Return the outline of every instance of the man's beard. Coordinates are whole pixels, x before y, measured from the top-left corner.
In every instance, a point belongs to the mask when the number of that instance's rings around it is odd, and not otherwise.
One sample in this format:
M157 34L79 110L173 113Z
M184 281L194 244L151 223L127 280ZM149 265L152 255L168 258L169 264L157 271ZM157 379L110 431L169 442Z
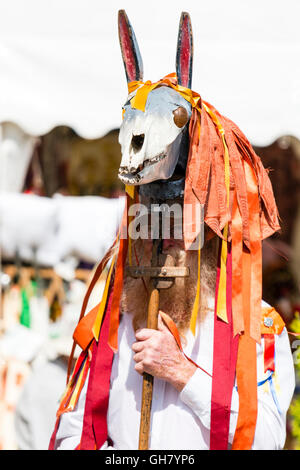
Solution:
M189 267L190 275L185 278L175 278L174 284L169 289L160 289L159 302L159 308L170 316L176 324L178 329L182 333L188 329L190 323L191 315L197 291L198 269L198 251L192 250L184 251L182 242L174 241L164 243L163 250L163 254L169 254L174 258L175 266L185 266ZM121 299L121 312L132 315L134 329L145 327L147 322L147 315L150 286L149 278L133 278L127 275L124 280L123 291ZM215 291L218 242L217 237L215 237L209 241L205 242L204 246L201 250L200 303L198 318L200 322L205 318L209 309L209 300L214 299ZM138 240L132 242L132 265L151 266L152 244L151 240ZM127 256L126 264L128 265L129 261Z

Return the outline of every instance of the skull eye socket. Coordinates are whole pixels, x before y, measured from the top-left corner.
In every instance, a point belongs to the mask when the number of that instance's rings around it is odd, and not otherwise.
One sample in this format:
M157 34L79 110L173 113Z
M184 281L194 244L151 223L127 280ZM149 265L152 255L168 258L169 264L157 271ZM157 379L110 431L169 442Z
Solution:
M189 117L186 108L179 106L178 108L173 111L173 113L174 117L173 117L175 125L180 128L182 128L188 121Z
M142 150L141 149L143 145L145 136L144 134L139 134L141 135L133 135L132 137L131 144L134 151L136 152L140 150Z

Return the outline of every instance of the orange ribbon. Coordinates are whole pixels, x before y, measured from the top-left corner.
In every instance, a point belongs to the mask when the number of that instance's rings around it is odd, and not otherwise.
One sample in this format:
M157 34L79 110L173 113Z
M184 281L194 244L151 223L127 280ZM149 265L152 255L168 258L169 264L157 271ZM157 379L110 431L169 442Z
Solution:
M100 331L104 314L106 308L109 290L111 282L111 278L112 274L114 268L116 255L115 254L111 262L111 263L105 284L104 290L102 296L101 302L100 302L96 318L92 328L92 330L94 337L97 342L99 339Z
M242 230L242 220L238 205L236 192L234 193L231 230L232 238L232 265L234 268L232 271L232 307L233 329L233 335L240 334L244 329L243 303L242 302L242 279L243 275L242 270L242 253L243 249Z
M256 342L260 343L261 335L261 330L260 326L261 322L262 283L262 238L260 224L260 209L257 180L253 168L247 160L244 160L244 168L247 185L248 204L249 216L250 240L251 262L251 292L250 297L251 301L250 310L250 335Z
M123 284L125 263L128 245L128 239L121 239L120 241L119 250L115 273L114 287L111 307L109 335L108 343L114 352L117 352L118 348L118 335L120 307L120 301L122 292Z
M242 283L244 323L245 323L245 331L239 338L238 353L236 371L236 375L239 398L239 410L237 424L232 446L232 450L247 450L251 449L255 433L257 414L257 387L256 342L250 336L250 308L251 286L251 253L243 251L242 259L243 265L243 279Z
M118 335L120 311L120 302L122 293L126 260L128 249L129 239L128 224L129 220L128 214L130 205L135 202L127 192L126 199L126 205L120 230L120 235L119 250L116 265L111 307L108 343L111 348L114 352L118 352Z
M169 315L160 310L159 313L163 321L173 336L180 350L186 358L188 360L192 363L198 368L205 372L208 376L212 377L211 375L197 364L190 358L184 353L181 342L179 333L176 325Z
M242 255L242 300L244 319L244 333L240 335L238 353L236 374L239 397L239 411L237 425L232 448L236 450L245 449L251 449L254 437L257 417L257 381L256 342L260 342L261 334L261 309L262 269L261 236L259 209L258 187L254 171L252 167L245 158L243 162L247 186L247 195L249 214L250 246L250 252L244 248Z
M84 350L86 349L94 338L93 330L93 326L97 317L98 311L99 311L100 303L98 303L95 307L80 320L75 329L73 334L73 338L76 343Z
M106 265L113 255L118 238L117 236L112 245L107 252L97 267L93 277L88 288L84 298L78 322L80 322L84 316L88 303L90 296ZM74 337L72 338L74 339L72 349L69 358L67 376L67 384L69 381L74 354L76 345L76 341Z

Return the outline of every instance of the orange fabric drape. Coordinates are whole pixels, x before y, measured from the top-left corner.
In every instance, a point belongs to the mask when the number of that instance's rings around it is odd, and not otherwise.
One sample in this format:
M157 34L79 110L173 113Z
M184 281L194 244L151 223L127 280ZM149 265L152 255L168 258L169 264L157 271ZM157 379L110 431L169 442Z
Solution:
M250 336L260 344L261 333L261 329L260 325L261 321L262 284L262 238L259 214L260 210L259 204L258 185L254 171L248 160L244 160L244 167L247 185L249 217L250 235L251 263L251 281L250 304Z
M242 300L244 323L244 330L239 339L239 343L236 374L239 397L239 412L237 426L232 449L251 449L254 437L257 417L257 381L256 342L260 342L261 332L261 308L262 286L262 274L261 229L259 215L259 204L258 187L254 171L249 160L245 159L243 162L247 187L247 196L249 216L250 252L245 248L242 255Z
M236 371L236 376L239 399L239 410L236 430L232 446L232 450L247 450L251 449L255 432L257 413L257 381L256 358L256 343L254 339L250 337L250 306L251 284L251 253L243 251L242 261L243 273L242 287L243 299L243 310L245 327L245 331L240 335L238 349L238 353Z

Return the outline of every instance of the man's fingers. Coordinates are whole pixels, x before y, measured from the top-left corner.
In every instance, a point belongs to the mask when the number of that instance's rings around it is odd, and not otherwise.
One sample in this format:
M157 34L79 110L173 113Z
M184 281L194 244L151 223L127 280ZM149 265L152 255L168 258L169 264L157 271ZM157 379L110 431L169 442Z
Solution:
M155 335L156 330L151 329L147 328L142 328L144 329L137 330L135 335L137 340L139 341L143 341L149 339L154 333Z
M135 370L141 375L143 375L144 371L144 370L143 366L141 362L137 363L135 366Z
M142 361L144 356L143 357L143 353L141 352L138 353L133 356L134 361L137 362L137 363Z
M136 353L142 351L142 349L143 349L145 345L144 342L140 341L133 343L132 346L132 350Z

